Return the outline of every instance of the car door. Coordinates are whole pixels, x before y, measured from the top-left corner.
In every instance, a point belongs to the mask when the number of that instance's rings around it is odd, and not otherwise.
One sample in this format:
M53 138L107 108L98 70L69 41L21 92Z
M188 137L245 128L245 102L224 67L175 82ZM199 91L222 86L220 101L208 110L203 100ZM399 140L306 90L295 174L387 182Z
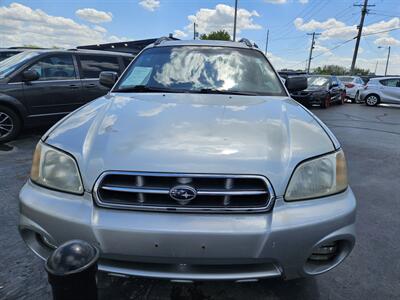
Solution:
M30 118L55 117L60 117L74 110L83 104L80 94L81 88L81 83L77 73L77 65L72 55L68 53L56 53L44 55L24 70L35 70L40 76L38 80L23 83L24 98L28 104Z
M396 103L400 103L400 78L392 78L388 79L384 79L379 82L383 85L381 89L381 95L382 93L381 101L384 102Z
M93 100L106 94L110 89L104 86L99 83L99 76L102 71L110 71L117 72L120 76L122 63L120 63L118 56L112 55L106 55L82 53L78 55L80 63L81 76L82 80L82 95L84 102L88 102Z

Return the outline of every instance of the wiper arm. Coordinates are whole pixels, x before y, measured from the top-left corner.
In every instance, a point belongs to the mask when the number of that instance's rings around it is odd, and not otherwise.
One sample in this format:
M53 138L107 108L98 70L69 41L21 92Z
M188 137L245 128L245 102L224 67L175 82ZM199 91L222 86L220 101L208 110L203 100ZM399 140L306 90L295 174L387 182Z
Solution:
M183 91L160 87L155 87L144 85L135 85L137 86L126 87L124 88L114 89L113 92L129 93L130 92L158 92L175 93L179 93L183 92Z
M254 96L259 94L255 93L243 91L227 90L221 90L210 88L203 88L199 90L191 90L190 92L200 93L209 94L218 94L237 95L249 95Z

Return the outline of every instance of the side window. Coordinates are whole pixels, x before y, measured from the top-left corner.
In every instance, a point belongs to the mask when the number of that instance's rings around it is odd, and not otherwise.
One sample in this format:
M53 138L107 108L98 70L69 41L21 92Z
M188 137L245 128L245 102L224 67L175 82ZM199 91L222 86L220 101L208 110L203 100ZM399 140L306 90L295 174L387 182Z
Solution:
M381 83L382 84L389 87L397 87L398 85L398 80L396 79L385 79L387 80L382 80Z
M123 57L123 60L125 68L128 66L133 59L135 57Z
M29 68L31 70L35 70L40 76L39 81L50 80L65 80L76 79L76 72L73 61L72 55L68 54L56 54L45 57L41 59Z
M79 55L82 69L82 78L99 78L100 72L105 71L112 71L116 72L120 75L120 68L117 56L92 55Z

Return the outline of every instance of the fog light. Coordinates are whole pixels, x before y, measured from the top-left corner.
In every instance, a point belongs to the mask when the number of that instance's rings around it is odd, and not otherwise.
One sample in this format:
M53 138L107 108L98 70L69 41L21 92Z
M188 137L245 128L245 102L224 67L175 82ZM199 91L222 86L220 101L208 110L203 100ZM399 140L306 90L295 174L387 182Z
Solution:
M310 260L319 261L325 261L329 260L335 256L337 252L338 249L337 242L332 242L334 243L325 244L315 249L314 249L312 254L309 258Z

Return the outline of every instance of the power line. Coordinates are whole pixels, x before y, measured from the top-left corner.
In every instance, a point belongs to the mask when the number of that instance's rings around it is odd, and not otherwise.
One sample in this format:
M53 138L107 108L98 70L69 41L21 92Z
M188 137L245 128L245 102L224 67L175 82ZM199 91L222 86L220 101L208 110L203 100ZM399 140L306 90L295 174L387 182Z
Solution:
M395 27L397 28L394 28L386 30L375 32L370 33L362 34L362 36L368 36L377 34L389 32L393 31L398 30L400 29L400 27Z

